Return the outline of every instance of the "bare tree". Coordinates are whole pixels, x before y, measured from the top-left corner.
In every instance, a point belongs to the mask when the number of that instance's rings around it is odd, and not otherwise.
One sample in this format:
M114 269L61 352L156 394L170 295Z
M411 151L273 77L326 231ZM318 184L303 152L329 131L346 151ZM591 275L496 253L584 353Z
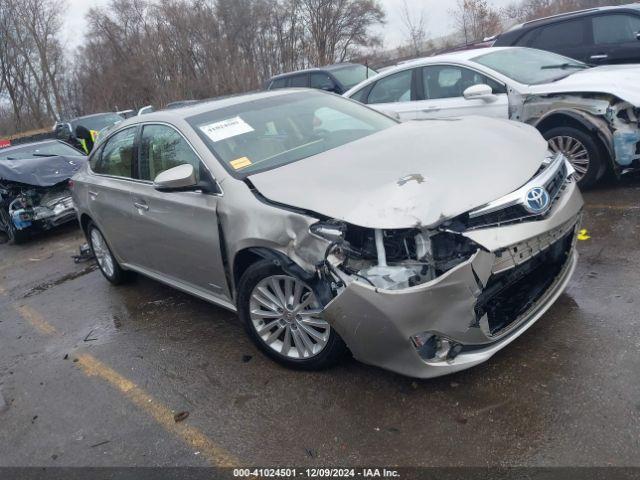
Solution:
M466 44L481 40L485 38L498 33L501 29L501 18L500 13L489 6L487 0L457 0L456 8L450 12L454 17L455 26L458 33L464 40Z
M13 130L29 127L41 127L58 117L63 107L63 99L60 87L63 73L64 57L59 37L62 24L60 16L65 4L62 0L0 0L0 83L7 95L11 104L13 119Z
M384 22L385 14L377 0L301 0L305 25L310 39L310 48L308 54L314 63L321 65L343 61L350 55L354 54L358 47L370 47L380 41L377 37L372 36L368 30L372 26Z
M421 8L418 14L411 13L406 0L403 0L403 4L400 12L400 16L405 30L406 40L411 50L411 55L418 56L423 52L427 38L425 14L424 8Z

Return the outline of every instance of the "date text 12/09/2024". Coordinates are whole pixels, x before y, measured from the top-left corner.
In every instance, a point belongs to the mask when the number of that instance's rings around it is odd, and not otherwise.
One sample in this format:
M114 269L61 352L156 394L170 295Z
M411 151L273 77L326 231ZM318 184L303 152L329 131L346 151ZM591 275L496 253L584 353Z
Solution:
M233 476L240 478L260 477L289 478L303 477L309 478L396 478L400 476L399 472L393 469L381 468L306 468L302 469L290 468L247 468L243 469L233 469Z

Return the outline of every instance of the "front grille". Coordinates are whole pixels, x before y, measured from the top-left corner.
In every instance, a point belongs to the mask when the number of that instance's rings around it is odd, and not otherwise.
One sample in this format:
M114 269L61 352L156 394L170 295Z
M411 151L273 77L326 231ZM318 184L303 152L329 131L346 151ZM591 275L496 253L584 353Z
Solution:
M493 274L501 273L510 269L527 261L553 245L570 231L575 230L576 220L572 219L561 226L530 239L523 241L497 252L495 261L492 270Z
M576 227L544 251L525 262L505 272L493 275L476 303L475 312L477 321L481 320L486 313L488 320L490 335L495 336L501 334L531 309L552 285L563 269L571 254Z
M522 204L511 205L504 208L481 215L476 216L468 215L462 221L467 229L475 229L508 224L522 221L539 220L544 219L548 213L552 210L554 205L558 200L566 187L567 177L567 169L564 161L553 177L546 182L544 186L548 193L551 201L549 209L542 214L533 214L526 210Z

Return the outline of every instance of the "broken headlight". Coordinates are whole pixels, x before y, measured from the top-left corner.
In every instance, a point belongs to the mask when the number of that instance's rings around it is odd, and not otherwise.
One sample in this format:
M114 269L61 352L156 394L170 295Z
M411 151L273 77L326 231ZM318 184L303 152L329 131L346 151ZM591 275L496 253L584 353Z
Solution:
M346 231L346 224L339 222L319 222L310 226L310 232L313 234L332 242L340 241L344 239L344 235Z
M466 260L480 248L461 234L417 229L398 229L390 230L372 229L349 225L340 230L342 237L340 241L336 230L332 231L327 227L335 224L321 225L328 230L320 230L319 235L331 240L335 249L340 251L340 270L377 288L393 290L408 288L428 282Z

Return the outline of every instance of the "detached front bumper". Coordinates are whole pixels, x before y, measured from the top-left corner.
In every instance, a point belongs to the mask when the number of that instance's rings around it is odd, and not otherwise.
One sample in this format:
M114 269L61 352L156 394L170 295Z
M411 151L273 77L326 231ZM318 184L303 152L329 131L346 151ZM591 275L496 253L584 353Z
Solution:
M342 337L357 360L406 375L419 378L430 378L455 372L480 364L520 336L548 310L568 284L576 264L575 237L579 224L583 200L575 183L571 182L546 219L511 225L470 231L464 234L483 247L474 256L433 281L403 290L381 290L359 281L353 281L325 308L324 316ZM426 332L459 346L459 353L453 358L423 359L411 338ZM513 318L503 319L512 312ZM504 289L499 282L509 284Z

